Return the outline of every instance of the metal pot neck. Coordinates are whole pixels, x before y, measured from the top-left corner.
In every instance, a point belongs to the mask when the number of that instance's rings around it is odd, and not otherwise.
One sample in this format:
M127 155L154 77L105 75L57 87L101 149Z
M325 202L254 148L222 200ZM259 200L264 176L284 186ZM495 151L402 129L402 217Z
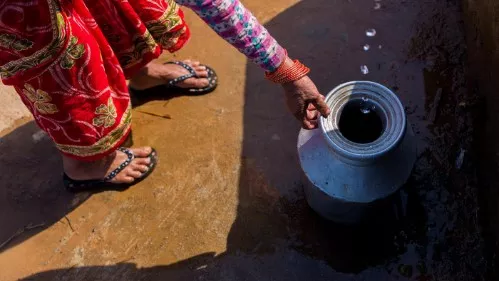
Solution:
M395 149L403 138L405 133L407 124L405 112L402 104L396 95L387 88L377 83L366 81L355 81L340 85L331 91L326 97L326 102L331 109L331 114L326 118L320 118L320 126L322 134L330 148L342 161L357 165L365 165L374 162ZM354 142L346 138L342 133L340 129L339 122L346 105L353 103L365 103L369 105L369 110L374 110L377 115L381 120L382 124L382 129L378 138L371 142L367 143L362 143Z

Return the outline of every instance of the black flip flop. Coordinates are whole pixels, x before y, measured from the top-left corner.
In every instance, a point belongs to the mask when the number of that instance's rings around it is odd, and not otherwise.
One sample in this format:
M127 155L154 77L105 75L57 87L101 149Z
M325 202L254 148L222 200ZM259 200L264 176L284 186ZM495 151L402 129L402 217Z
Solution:
M182 82L190 78L199 78L193 68L187 64L183 62L179 61L174 61L170 62L166 62L165 64L175 64L180 66L186 69L190 73L185 75L181 76L169 81L165 86L170 89L174 89L181 92L187 92L185 93L200 95L209 93L216 89L218 82L218 77L215 71L211 68L205 65L200 65L205 67L208 73L208 77L209 85L203 88L188 88L178 87L177 84Z
M205 65L201 65L205 67L208 73L209 86L202 88L188 88L178 87L177 84L193 77L198 77L192 67L182 62L176 61L164 63L167 64L175 64L181 66L190 72L187 74L169 81L165 84L142 90L138 90L128 86L130 92L133 106L138 106L152 100L158 100L171 98L172 96L189 95L191 96L208 94L215 90L218 85L218 77L215 71L211 68Z
M122 148L117 149L127 155L127 159L117 168L107 175L104 179L96 180L77 180L71 179L65 172L63 176L63 181L65 186L67 190L74 193L83 192L93 192L109 190L115 190L120 191L125 190L134 185L140 182L146 178L152 173L158 162L157 157L158 159L156 150L152 149L152 152L148 156L151 160L149 165L149 169L131 183L125 183L121 184L109 183L114 178L132 162L135 156L131 150L122 147Z

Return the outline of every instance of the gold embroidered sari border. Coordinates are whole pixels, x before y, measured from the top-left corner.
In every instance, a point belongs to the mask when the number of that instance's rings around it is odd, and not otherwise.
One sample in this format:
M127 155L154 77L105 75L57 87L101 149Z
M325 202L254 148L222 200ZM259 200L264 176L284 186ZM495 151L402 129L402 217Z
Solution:
M60 52L64 47L67 37L67 28L65 20L60 7L56 0L47 0L51 17L51 22L53 33L52 41L45 47L37 51L29 57L21 58L17 60L9 62L4 65L0 66L0 77L5 79L10 77L21 71L35 67L49 59L54 55Z
M105 153L106 152L116 146L117 143L122 139L124 134L130 129L131 125L131 116L132 118L131 106L129 106L123 115L119 125L113 130L94 144L93 145L85 146L70 145L56 144L57 148L62 152L67 154L74 155L80 157L89 157Z

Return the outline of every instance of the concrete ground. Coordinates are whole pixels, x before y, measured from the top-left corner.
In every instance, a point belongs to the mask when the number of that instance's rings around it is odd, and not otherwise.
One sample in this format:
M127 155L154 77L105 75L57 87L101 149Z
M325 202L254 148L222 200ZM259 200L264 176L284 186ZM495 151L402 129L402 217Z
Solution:
M380 213L370 224L357 227L344 227L322 220L307 207L302 190L302 183L295 149L299 125L286 110L281 90L263 79L263 72L217 36L189 11L188 18L193 30L193 39L187 47L170 59L198 59L216 69L220 77L220 86L213 94L198 97L170 96L143 104L134 109L134 140L137 145L153 145L160 153L160 166L149 179L127 191L72 195L65 192L60 181L61 165L57 151L26 116L12 93L2 88L1 94L9 100L1 106L0 172L0 243L22 231L0 250L0 280L339 280L485 280L486 258L477 215L478 210L473 151L473 113L476 97L467 90L465 62L466 58L459 1L363 0L243 1L293 56L300 58L312 68L312 78L325 94L341 82L364 79L381 82L394 90L405 104L409 119L418 139L419 158L413 175L400 194L401 211ZM366 37L365 30L375 27L377 34L372 38ZM361 64L370 68L368 76L360 72ZM372 47L367 53L362 48L366 43Z
M496 257L499 253L499 209L499 191L497 187L499 183L499 133L497 129L499 125L499 96L497 92L499 85L499 41L499 1L485 0L478 1L468 0L464 1L465 21L468 45L468 55L471 67L469 71L474 87L484 99L481 118L476 123L481 125L477 140L481 144L479 154L481 160L478 164L480 183L481 212L487 214L484 224L484 233L487 238L488 248L495 249ZM496 274L499 267L499 262L496 258L494 266Z

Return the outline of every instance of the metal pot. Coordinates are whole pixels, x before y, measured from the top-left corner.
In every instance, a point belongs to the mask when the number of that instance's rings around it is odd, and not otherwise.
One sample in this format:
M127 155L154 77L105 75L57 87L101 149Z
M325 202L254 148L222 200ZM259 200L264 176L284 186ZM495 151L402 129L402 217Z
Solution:
M318 213L327 219L342 223L355 223L361 221L374 202L388 197L404 185L411 173L417 156L413 133L407 121L403 105L395 94L387 88L377 83L365 81L356 81L343 84L332 90L326 97L326 103L332 108L329 118L320 118L318 130L300 130L297 146L302 169L306 177L305 192L309 205Z

